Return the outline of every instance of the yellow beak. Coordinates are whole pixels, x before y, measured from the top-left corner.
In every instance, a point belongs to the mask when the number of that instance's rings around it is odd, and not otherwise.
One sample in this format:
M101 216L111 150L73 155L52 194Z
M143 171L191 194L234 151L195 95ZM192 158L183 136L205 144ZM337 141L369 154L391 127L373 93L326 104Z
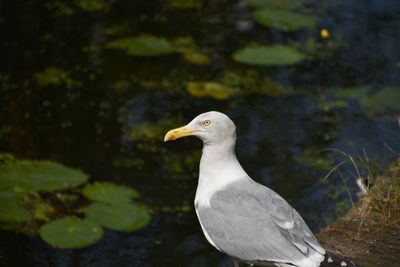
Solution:
M181 126L183 127L176 128L171 130L166 133L164 140L164 142L168 141L172 141L177 139L180 138L191 135L194 131L188 129L187 126Z

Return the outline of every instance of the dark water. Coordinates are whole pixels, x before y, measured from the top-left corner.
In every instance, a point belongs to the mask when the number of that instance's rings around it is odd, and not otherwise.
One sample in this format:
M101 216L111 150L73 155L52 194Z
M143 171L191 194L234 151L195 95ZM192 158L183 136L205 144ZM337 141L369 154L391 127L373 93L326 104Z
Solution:
M349 208L349 198L342 180L336 174L324 182L320 181L334 165L346 159L340 154L326 149L337 149L353 155L367 155L382 168L400 152L399 109L372 115L355 100L350 100L345 108L330 107L333 91L346 87L368 86L373 94L388 85L400 89L400 3L396 1L310 1L306 6L318 19L317 29L288 33L264 27L253 22L250 8L243 1L200 1L202 7L191 9L177 9L163 1L83 1L0 1L0 148L21 158L50 159L79 168L90 174L92 180L108 180L134 187L142 193L141 201L154 210L152 222L144 229L134 233L107 232L100 242L86 249L74 250L59 250L51 248L38 239L8 232L0 232L0 263L7 266L229 266L229 259L212 248L203 237L192 207L197 180L197 166L201 151L201 142L190 138L166 144L161 141L167 129L185 124L199 113L214 110L225 112L236 122L238 129L237 155L248 173L258 181L274 189L299 210L314 231L333 221L337 214ZM199 48L206 50L211 57L211 64L199 66L188 63L177 54L150 58L126 56L123 52L103 49L105 43L116 38L148 34L167 37L191 36ZM235 63L231 58L232 53L248 43L298 43L303 47L310 38L320 45L315 58L293 66L279 67L253 67ZM289 88L286 93L274 97L255 91L222 100L190 96L185 85L191 81L220 81L227 77L245 77L250 72L259 77L265 77ZM352 197L356 200L355 172L351 165L343 165L342 173ZM332 38L324 43L319 34L321 27L329 30ZM50 68L51 82L41 82L38 76ZM97 11L86 10L84 3L102 3Z

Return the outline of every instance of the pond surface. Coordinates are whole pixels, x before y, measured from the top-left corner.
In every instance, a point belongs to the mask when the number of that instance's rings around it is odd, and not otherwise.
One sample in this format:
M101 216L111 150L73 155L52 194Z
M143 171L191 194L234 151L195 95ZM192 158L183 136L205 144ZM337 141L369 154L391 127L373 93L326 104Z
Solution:
M0 149L21 158L54 160L88 173L93 181L110 181L133 187L141 193L140 201L153 210L152 223L138 232L124 233L107 230L103 239L91 247L75 250L63 250L51 248L38 238L5 231L0 232L0 265L11 266L230 266L230 259L211 248L203 236L192 206L196 187L201 146L201 141L191 138L163 144L164 133L171 128L183 125L202 112L217 110L227 114L237 123L238 133L237 155L251 177L275 190L297 208L314 231L330 223L350 207L349 193L354 201L358 190L355 184L356 170L349 162L328 178L322 179L334 166L348 159L341 151L350 155L367 156L380 172L400 151L400 59L400 2L387 0L305 1L294 9L315 19L313 26L292 30L293 21L270 26L256 22L252 14L256 10L245 1L203 0L128 1L120 0L76 0L68 2L55 0L38 3L34 1L0 1ZM302 52L302 58L299 63L249 64L234 59L232 55L241 48L253 45L283 44ZM163 41L146 56L136 47L113 49L110 43L122 37L151 36ZM289 8L291 1L278 0L281 9ZM181 49L169 52L171 42Z

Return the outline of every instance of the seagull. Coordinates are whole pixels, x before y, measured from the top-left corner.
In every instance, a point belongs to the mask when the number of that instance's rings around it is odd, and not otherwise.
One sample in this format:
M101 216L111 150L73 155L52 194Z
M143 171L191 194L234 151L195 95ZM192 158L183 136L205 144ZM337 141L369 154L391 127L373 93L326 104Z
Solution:
M317 267L324 261L325 252L305 222L299 214L285 199L269 188L254 181L244 170L235 155L236 127L233 121L225 114L213 110L199 115L187 125L168 131L163 141L170 141L187 136L195 136L203 141L203 147L202 156L200 161L198 185L194 202L197 216L204 234L209 243L218 250L234 258L234 266L238 267L240 263L261 266L296 267Z

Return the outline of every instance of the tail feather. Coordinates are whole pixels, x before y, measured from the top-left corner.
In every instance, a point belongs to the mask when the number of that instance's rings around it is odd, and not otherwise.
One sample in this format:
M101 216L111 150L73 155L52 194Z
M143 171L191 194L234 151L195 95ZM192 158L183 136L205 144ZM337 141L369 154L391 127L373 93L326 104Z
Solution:
M337 256L327 253L324 260L320 265L320 267L361 267L360 265L356 265L355 263L350 260L341 258Z

